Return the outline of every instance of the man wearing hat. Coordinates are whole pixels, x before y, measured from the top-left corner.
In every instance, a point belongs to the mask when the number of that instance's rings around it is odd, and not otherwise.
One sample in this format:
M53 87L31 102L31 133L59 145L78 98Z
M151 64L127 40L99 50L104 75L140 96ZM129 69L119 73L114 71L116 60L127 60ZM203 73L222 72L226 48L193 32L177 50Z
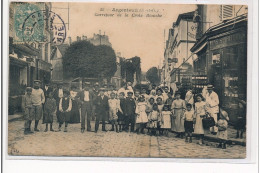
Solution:
M45 98L43 90L40 88L41 82L42 81L36 80L34 82L34 88L32 90L32 95L31 93L32 101L32 111L34 115L35 120L35 124L34 131L39 131L37 127L38 127L39 120L41 119L42 115L42 107L45 102Z
M216 92L213 91L213 85L208 85L207 87L208 93L206 95L206 104L208 108L208 111L213 118L214 118L215 122L216 124L217 122L217 117L219 116L217 116L219 112L219 98ZM218 130L217 126L215 126L210 128L211 133L215 135L217 134Z
M91 124L90 124L92 112L92 104L93 106L94 95L93 91L90 90L90 86L91 86L90 82L85 82L84 90L78 93L79 94L75 97L80 100L81 106L81 133L84 133L85 129L85 120L87 117L87 131L91 131Z
M105 126L105 121L108 114L109 108L108 102L108 98L105 94L105 88L100 88L100 91L98 96L95 101L96 109L96 119L95 128L95 132L97 132L99 128L99 122L102 121L102 131L106 131Z

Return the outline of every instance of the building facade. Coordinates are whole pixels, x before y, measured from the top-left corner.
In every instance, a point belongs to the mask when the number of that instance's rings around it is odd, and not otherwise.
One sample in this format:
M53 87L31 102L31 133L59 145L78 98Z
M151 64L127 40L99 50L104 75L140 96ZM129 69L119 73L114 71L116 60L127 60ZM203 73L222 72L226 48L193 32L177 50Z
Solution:
M235 121L238 115L238 104L240 99L246 101L247 71L247 19L246 6L231 6L226 7L222 5L218 6L204 5L199 5L197 13L195 16L197 24L198 22L197 40L196 44L190 50L197 55L193 62L194 66L193 79L193 86L196 92L201 92L202 88L209 83L213 84L216 92L219 96L220 106L228 112L230 116L231 122ZM217 22L217 18L213 23L214 24L209 27L208 23L211 18L203 17L208 13L212 13L213 8L219 12L219 23L215 24Z
M29 41L24 39L23 34L23 28L21 28L27 16L37 11L45 10L46 11L51 11L52 3L34 2L27 3L11 2L9 8L9 112L13 114L13 110L20 110L21 102L20 95L23 95L27 86L33 86L33 81L37 79L37 80L41 80L43 85L50 82L51 72L52 66L50 63L51 45L50 41L52 36L48 29L50 24L48 20L42 20L43 22L42 33L46 40L43 41L39 40Z
M50 63L51 45L50 41L52 36L48 30L48 26L51 24L46 20L44 23L44 29L43 33L47 41L41 42L40 41L28 42L24 41L20 33L21 29L22 23L18 23L24 21L22 18L27 16L21 16L20 11L26 6L27 9L29 9L28 14L34 12L36 6L40 8L40 10L50 11L52 6L51 3L36 2L38 3L11 3L10 5L9 26L10 30L9 39L9 57L10 61L9 66L10 66L9 75L9 84L10 88L14 87L18 87L20 85L33 86L33 81L37 79L42 81L43 84L49 82L51 75L50 75L52 67ZM26 11L22 11L22 13L26 13ZM21 20L17 20L17 18L21 18ZM9 93L12 95L14 93Z
M169 30L168 39L166 42L166 46L164 54L164 59L161 78L163 84L169 87L171 83L178 82L182 83L184 85L189 85L191 80L191 76L193 61L190 50L196 41L196 32L197 24L193 22L194 11L186 13L180 14L177 19L173 24L172 28Z
M62 57L64 56L65 52L69 46L68 44L60 44L62 45L57 45L53 51L52 54L51 62L52 66L51 78L52 82L62 82L64 80L63 75L63 62Z

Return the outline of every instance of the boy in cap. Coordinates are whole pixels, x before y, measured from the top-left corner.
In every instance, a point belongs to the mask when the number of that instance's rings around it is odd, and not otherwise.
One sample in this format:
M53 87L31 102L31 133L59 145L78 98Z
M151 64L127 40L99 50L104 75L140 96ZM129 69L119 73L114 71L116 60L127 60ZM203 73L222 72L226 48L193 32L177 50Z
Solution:
M26 89L26 93L25 94L22 98L22 107L24 114L25 123L24 124L24 133L25 135L33 133L31 130L30 125L31 127L31 123L33 119L32 104L32 96L31 98L32 89L31 87L27 87Z
M41 119L42 115L43 105L45 102L45 98L44 93L42 89L40 87L41 82L39 80L35 80L34 83L34 88L32 90L32 95L31 93L32 101L32 105L33 103L32 109L34 110L32 110L35 117L34 116L35 120L35 124L34 131L39 131L38 126L39 120Z
M127 97L125 103L126 103L125 116L126 120L125 121L125 129L127 133L129 129L129 125L131 122L131 132L134 132L135 120L135 115L136 105L135 100L131 97L133 97L133 93L132 91L128 91L127 93Z

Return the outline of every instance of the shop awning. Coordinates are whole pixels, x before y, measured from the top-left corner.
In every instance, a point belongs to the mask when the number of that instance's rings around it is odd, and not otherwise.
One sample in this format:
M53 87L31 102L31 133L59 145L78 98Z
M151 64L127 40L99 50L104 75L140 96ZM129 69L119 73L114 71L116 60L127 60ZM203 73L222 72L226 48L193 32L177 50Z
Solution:
M200 51L205 47L205 43L207 43L208 39L213 36L218 34L219 33L228 32L226 31L232 30L240 24L242 23L246 24L247 20L247 14L243 14L243 15L238 16L232 19L225 21L222 22L216 25L210 27L202 36L193 46L190 50L190 51L194 53L198 53Z
M196 54L201 51L205 46L206 48L207 42L204 42L201 46L196 49L193 53ZM194 60L196 60L195 58Z
M23 54L29 56L38 56L40 52L38 49L34 48L33 47L26 44L13 44L13 46L12 44L13 48L17 50Z
M28 62L22 60L14 57L13 56L9 56L9 61L10 59L9 63L10 65L14 65L19 67L23 67L22 68L27 66Z

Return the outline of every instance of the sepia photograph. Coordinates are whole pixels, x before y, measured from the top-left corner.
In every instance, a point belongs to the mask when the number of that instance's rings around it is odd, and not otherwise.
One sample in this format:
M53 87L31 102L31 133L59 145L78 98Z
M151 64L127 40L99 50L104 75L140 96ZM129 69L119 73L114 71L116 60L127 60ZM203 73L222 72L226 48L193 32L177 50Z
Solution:
M247 91L248 87L248 6L239 4L175 4L129 3L52 2L11 2L9 4L8 105L8 147L7 154L15 159L19 156L74 157L144 158L179 158L202 159L246 159L248 146L247 139L248 116L247 112L248 98Z

